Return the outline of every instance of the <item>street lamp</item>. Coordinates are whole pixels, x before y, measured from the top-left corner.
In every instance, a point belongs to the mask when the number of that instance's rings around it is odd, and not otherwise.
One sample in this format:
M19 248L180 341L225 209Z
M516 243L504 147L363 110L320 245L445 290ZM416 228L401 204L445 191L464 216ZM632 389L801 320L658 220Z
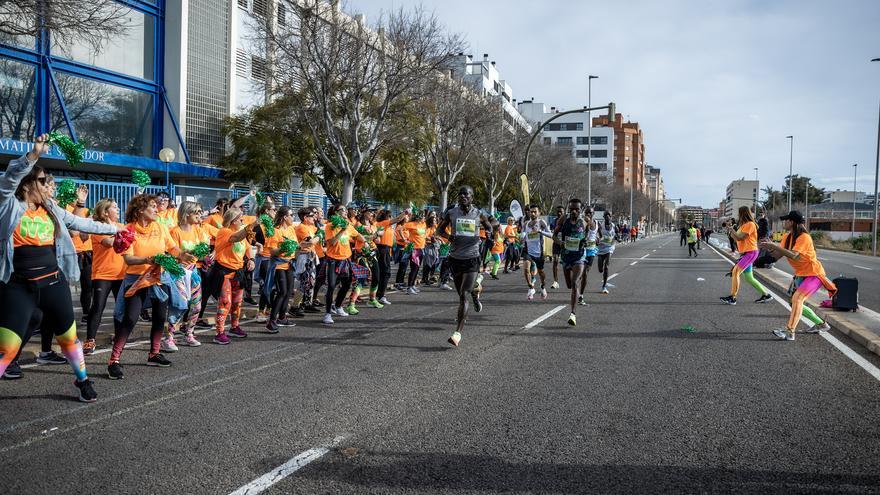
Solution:
M878 112L878 130L877 147L875 161L875 174L874 205L874 212L872 230L872 252L873 256L877 256L878 214L878 175L880 175L880 112ZM880 62L880 58L875 58L870 61L873 62Z
M792 209L792 184L791 180L793 171L792 167L793 161L793 134L785 137L790 140L790 168L788 178L788 210L791 211Z
M175 160L175 152L170 148L166 147L160 150L159 155L160 160L165 163L166 187L169 197L171 194L170 178L169 169L169 163Z
M857 177L857 169L858 165L857 163L853 165L854 169L854 183L852 201L852 220L851 241L854 237L855 224L856 214L856 200L855 202L856 197Z
M807 230L809 230L809 178L806 178L805 185L805 221Z
M587 143L588 147L587 153L588 163L588 205L592 206L591 195L592 191L591 182L592 169L591 162L591 129L592 125L591 118L591 113L588 109L588 117L587 121L588 137ZM592 75L588 75L588 108L591 107L591 81L594 79L598 79L598 76Z
M760 193L760 189L759 184L756 184L756 189L754 201L754 212L756 216L757 214L758 197ZM758 182L758 168L756 167L754 168L755 174L755 181Z

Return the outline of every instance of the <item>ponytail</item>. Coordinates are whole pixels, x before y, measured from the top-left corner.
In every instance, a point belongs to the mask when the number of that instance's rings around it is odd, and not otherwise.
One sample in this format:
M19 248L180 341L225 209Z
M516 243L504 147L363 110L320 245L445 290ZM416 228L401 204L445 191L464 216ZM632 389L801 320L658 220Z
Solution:
M789 235L786 241L784 248L789 250L793 247L798 236L802 234L808 234L806 227L802 224L797 224L793 230Z

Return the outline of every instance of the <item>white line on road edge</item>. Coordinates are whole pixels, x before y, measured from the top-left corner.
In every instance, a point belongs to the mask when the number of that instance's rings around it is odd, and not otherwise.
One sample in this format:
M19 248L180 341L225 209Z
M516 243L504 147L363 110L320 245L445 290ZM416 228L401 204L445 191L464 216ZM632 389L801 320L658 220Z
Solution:
M873 269L871 268L858 265L853 265L853 267L862 269L870 271L873 271Z
M254 495L260 493L314 461L324 456L333 448L339 445L346 438L341 436L337 436L330 442L323 445L306 451L291 459L277 468L245 485L232 492L231 495Z
M870 362L828 332L821 332L818 334L833 346L876 379L880 382L880 370ZM769 291L774 300L784 307L790 312L791 308L790 304L778 296L773 291ZM735 263L717 251L714 247L710 246L714 251L731 265ZM812 323L801 315L800 321L808 325Z
M637 261L633 261L633 262L629 264L629 266L633 266L637 264L639 262Z
M613 273L615 274L611 274L608 278L608 280L610 280L614 278L620 274L618 273Z
M650 254L649 252L648 254L646 254L640 258L638 259L643 259L647 258Z
M534 327L552 316L558 312L566 307L565 305L559 305L531 322L527 324L522 328L529 329Z

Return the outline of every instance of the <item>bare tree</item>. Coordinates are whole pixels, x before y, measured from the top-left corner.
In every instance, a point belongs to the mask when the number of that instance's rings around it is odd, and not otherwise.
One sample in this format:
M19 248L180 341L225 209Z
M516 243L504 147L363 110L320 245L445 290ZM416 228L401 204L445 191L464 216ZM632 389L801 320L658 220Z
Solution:
M56 44L64 46L79 41L99 50L102 44L114 37L123 35L128 28L128 15L132 10L124 4L109 0L0 0L0 35L7 39L11 37L34 37L43 29L49 30Z
M518 126L509 127L503 120L498 106L497 122L489 124L484 131L479 134L475 142L476 146L473 161L478 176L488 197L489 214L494 214L497 200L501 197L510 180L519 176L522 167L521 160L530 135L523 129Z
M550 211L554 206L563 205L570 199L576 197L582 197L586 190L586 168L576 163L569 148L555 146L535 145L532 149L530 157L529 179L532 201L538 203L544 211Z
M448 61L448 56L460 46L459 38L446 34L436 17L418 8L411 11L398 10L381 19L370 29L362 17L352 18L341 12L338 0L328 3L317 0L297 0L283 27L275 29L267 23L256 24L258 43L266 49L267 59L271 60L268 92L272 97L302 90L306 99L298 112L314 142L317 158L326 171L342 180L342 202L351 202L358 177L367 172L376 160L384 142L392 138L390 121L404 117L426 79L436 74Z

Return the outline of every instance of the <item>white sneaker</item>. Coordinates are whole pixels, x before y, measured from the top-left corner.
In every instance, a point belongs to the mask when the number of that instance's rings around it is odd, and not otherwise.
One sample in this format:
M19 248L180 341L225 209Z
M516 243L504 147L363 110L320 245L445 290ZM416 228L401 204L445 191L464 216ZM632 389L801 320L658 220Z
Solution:
M330 325L335 323L332 317L331 313L326 313L322 321L323 325L324 324Z
M830 326L826 321L821 324L816 324L807 329L805 333L809 333L813 334L823 332L827 332L831 330Z
M529 288L527 292L527 299L531 301L532 300L533 300L535 292L536 292L534 288Z
M409 287L406 291L405 293L409 295L414 295L418 294L418 293L414 287Z
M550 288L553 289L558 289L559 287L559 285L557 281L555 281L551 284Z
M440 287L441 289L450 291L455 289L448 284L449 283L443 283Z
M541 296L542 300L546 300L548 298L548 294L546 288L542 288L541 291Z
M160 349L164 352L173 353L179 350L173 338L172 337L168 337L162 339L160 343Z
M604 294L609 294L609 292L606 286L603 286L601 290L601 293Z
M783 329L776 329L772 331L776 337L782 340L791 341L795 341L795 336L794 332Z
M335 314L338 316L342 316L346 317L351 316L342 308L335 308Z
M389 305L391 304L390 301L388 301L386 297L382 297L379 301L381 304L385 305Z
M268 315L265 313L261 312L257 314L256 318L256 322L259 323L266 323L268 320Z

